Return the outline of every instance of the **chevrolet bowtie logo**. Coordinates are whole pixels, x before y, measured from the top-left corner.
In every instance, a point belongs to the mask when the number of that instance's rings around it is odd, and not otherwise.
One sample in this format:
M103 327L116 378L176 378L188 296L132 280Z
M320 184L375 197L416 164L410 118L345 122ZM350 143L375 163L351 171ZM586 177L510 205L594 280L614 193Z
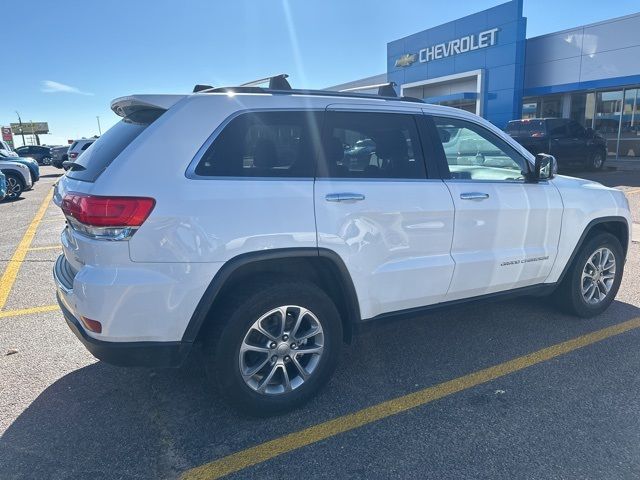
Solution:
M397 59L395 63L395 67L407 67L409 66L417 60L417 54L404 54Z

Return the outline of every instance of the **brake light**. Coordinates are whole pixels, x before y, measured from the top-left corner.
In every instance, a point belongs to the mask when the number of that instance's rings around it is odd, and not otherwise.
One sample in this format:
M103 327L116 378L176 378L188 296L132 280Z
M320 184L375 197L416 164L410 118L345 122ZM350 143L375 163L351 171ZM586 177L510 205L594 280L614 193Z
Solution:
M78 153L76 152L71 152L73 153L69 153L68 156L70 159L74 159L78 157Z
M145 221L155 206L155 199L145 197L117 197L95 196L70 192L62 200L61 207L71 226L75 230L94 238L114 240L122 240L130 238Z

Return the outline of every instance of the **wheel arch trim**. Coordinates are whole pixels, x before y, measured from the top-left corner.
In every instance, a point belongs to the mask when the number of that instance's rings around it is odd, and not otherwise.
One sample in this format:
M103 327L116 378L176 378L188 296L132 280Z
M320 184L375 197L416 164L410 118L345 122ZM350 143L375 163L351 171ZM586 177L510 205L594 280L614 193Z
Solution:
M604 217L600 217L592 220L586 226L576 244L569 259L565 265L561 273L556 282L558 285L564 279L577 255L590 233L599 225L607 223L618 223L623 224L627 231L627 236L631 230L630 231L630 226L626 218L622 216L608 216ZM629 247L629 240L628 238L623 242L621 241L625 258Z
M341 257L335 252L329 249L310 247L300 247L298 248L286 248L244 253L232 258L225 263L216 274L204 292L189 321L182 338L182 342L194 342L204 324L211 309L226 283L239 268L255 263L272 260L283 260L295 258L326 258L337 268L344 290L346 305L350 318L346 320L352 324L361 319L357 294L348 270Z

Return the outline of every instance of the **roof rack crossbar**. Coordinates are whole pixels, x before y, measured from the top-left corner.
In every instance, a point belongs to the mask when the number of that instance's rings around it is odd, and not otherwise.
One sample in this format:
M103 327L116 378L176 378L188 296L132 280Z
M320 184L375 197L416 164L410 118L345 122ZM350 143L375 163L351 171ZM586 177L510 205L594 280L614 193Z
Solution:
M283 74L272 76L266 77L255 80L241 84L240 87L251 87L258 86L264 84L268 82L270 89L285 90L290 90L291 86L287 80L288 74Z
M398 96L395 88L397 84L394 82L386 82L383 83L353 87L345 89L339 90L341 92L355 92L365 90L371 90L377 88L379 96L394 97Z

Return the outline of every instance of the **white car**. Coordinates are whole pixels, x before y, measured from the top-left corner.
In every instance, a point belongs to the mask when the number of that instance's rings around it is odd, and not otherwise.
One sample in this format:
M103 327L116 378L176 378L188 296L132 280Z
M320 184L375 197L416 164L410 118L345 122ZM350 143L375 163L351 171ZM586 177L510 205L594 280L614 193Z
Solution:
M6 177L7 190L5 199L10 200L14 200L20 197L23 191L31 189L33 185L32 177L29 168L24 164L16 162L10 160L11 157L7 158L0 158L0 170Z
M551 295L565 311L585 318L602 313L618 292L630 238L630 212L624 193L590 181L555 175L553 156L534 156L496 127L474 114L409 99L320 91L239 87L205 90L191 95L136 95L113 100L112 111L124 118L89 148L59 183L54 197L69 222L61 237L64 252L54 268L59 303L71 329L96 357L117 365L178 366L196 346L203 346L206 368L224 396L236 407L260 416L286 410L307 401L328 379L337 362L342 343L366 325L454 304L520 295ZM364 162L347 160L348 147L368 138L374 145Z
M5 157L19 157L19 155L10 147L8 143L0 139L0 156Z
M96 138L84 139L85 138L76 140L68 147L67 154L69 162L73 162L85 151L95 142ZM69 167L64 167L66 171Z

